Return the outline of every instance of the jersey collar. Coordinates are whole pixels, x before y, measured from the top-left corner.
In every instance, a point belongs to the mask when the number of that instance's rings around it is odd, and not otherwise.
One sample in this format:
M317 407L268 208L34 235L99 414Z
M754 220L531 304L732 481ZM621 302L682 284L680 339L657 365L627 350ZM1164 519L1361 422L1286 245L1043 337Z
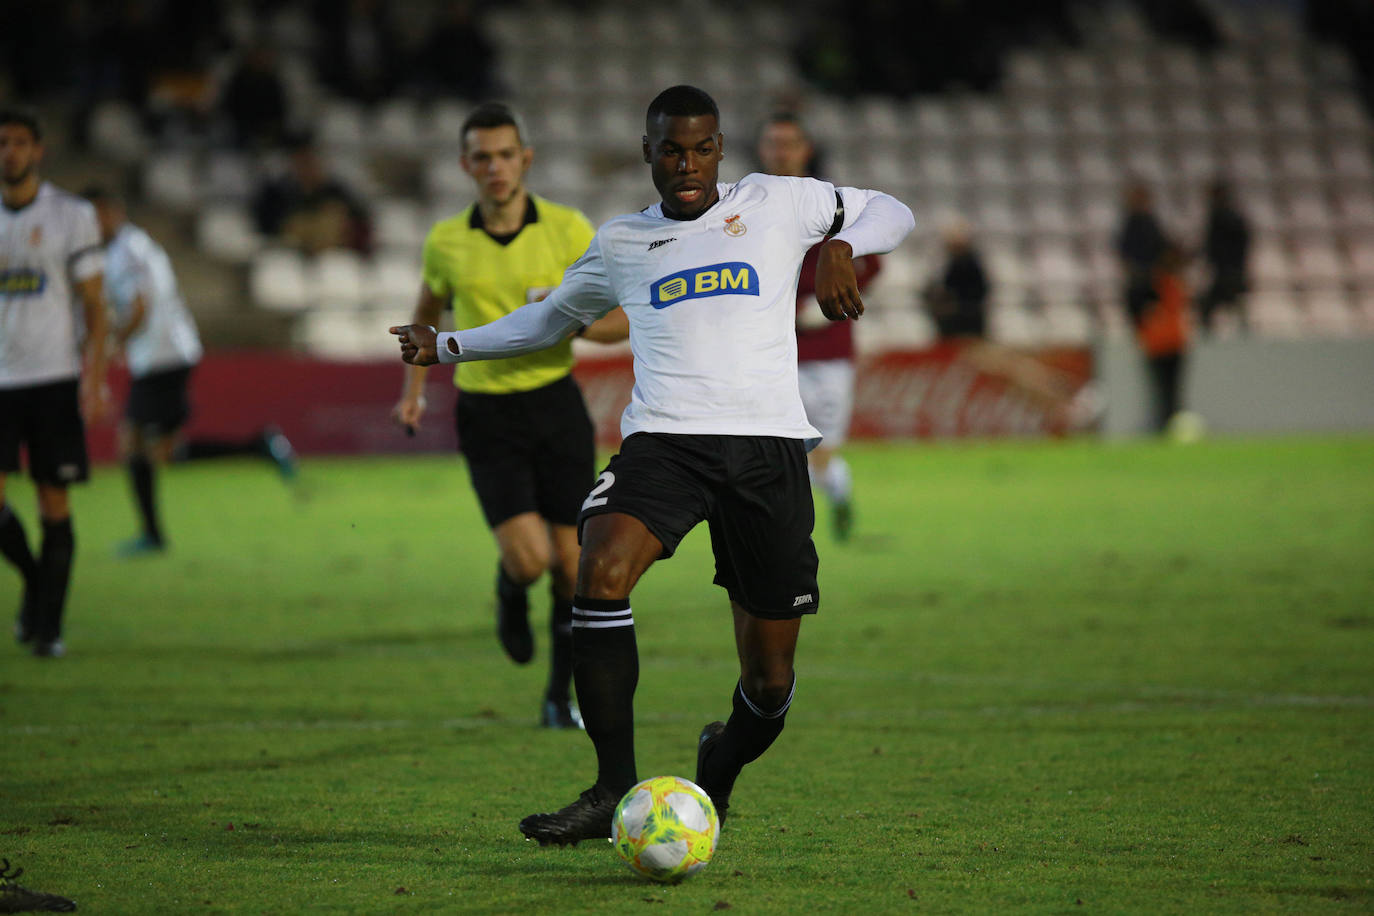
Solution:
M538 213L535 203L533 194L527 192L527 204L521 225L515 232L504 235L498 235L487 231L481 212L480 206L473 204L469 219L469 228L484 231L495 241L503 245L509 244L520 232L526 226L538 222Z

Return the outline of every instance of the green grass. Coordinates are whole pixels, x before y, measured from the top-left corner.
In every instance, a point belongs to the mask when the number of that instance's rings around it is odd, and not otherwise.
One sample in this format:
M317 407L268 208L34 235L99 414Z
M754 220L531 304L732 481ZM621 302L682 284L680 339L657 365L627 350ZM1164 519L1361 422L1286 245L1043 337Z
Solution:
M514 668L498 651L489 614L494 551L456 460L316 460L304 469L309 500L294 500L265 466L235 463L177 468L163 477L172 554L160 559L118 563L111 548L133 530L124 481L110 469L75 494L79 557L69 613L68 659L45 663L0 645L0 854L27 869L23 884L73 896L88 913L257 912L692 913L727 904L739 913L976 912L1374 912L1374 439L1207 442L1193 447L1075 443L852 448L860 504L857 539L837 546L821 528L823 612L803 625L797 698L780 742L741 778L715 863L690 883L666 888L639 882L604 844L545 850L523 842L514 825L523 814L564 804L589 783L595 763L586 737L534 729L544 670ZM693 773L696 730L727 711L735 674L726 599L711 583L709 542L700 529L634 593L643 667L637 707L640 775ZM32 489L11 478L10 497L34 534ZM0 570L0 609L17 605L17 577Z

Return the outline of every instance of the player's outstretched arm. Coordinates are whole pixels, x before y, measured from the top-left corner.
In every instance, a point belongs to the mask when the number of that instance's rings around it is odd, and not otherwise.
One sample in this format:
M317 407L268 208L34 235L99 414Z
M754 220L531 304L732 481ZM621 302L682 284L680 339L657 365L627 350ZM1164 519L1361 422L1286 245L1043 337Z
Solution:
M437 362L452 363L495 359L521 355L548 348L560 342L582 324L577 318L555 307L555 296L525 305L491 323L459 332L436 333L433 327L418 325L397 326L389 330L399 338L403 360L413 365L431 365Z

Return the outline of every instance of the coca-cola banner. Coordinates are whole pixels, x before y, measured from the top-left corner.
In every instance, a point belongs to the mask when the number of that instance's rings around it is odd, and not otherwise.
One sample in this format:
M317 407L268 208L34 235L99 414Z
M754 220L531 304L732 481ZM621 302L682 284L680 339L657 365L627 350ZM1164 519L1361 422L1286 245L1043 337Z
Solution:
M425 393L430 405L419 430L409 436L389 418L402 386L403 368L399 360L358 362L323 361L285 353L245 352L208 354L192 377L190 436L241 440L269 425L282 429L302 454L361 454L451 451L454 447L452 371L446 367L429 370ZM971 346L943 345L928 350L888 352L859 360L852 431L854 438L979 437L1060 434L1073 425L1082 390L1091 377L1091 356L1088 350L1053 350L1030 354L979 343ZM619 443L619 419L633 391L633 365L628 355L582 359L575 369L603 448ZM92 455L96 461L111 461L116 455L114 424L104 423L88 429ZM127 375L116 370L111 381L119 404L128 388Z
M919 351L892 351L861 358L857 364L851 438L984 437L1058 435L1091 421L1093 409L1085 387L1091 380L1092 358L1088 349L1059 349L1030 352L981 343L950 343ZM575 370L603 446L619 442L619 416L629 401L634 379L630 358L626 357L581 359Z

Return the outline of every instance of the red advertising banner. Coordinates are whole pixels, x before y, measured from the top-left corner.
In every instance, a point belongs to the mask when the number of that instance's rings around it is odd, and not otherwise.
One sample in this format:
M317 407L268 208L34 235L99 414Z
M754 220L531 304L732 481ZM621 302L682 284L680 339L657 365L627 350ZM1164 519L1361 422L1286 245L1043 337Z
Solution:
M452 451L456 446L452 415L456 395L450 369L437 367L429 371L426 393L429 406L422 427L410 438L389 417L401 389L403 368L399 361L332 362L273 352L210 353L191 377L192 415L187 432L190 437L229 439L252 436L269 424L279 427L302 454L363 454ZM1091 378L1091 353L1084 349L1049 350L1030 354L988 344L946 344L919 351L896 351L865 357L858 362L852 432L854 438L1052 436L1065 433L1074 421L1075 400ZM603 448L619 443L619 418L630 398L634 380L630 356L582 359L575 370ZM106 423L89 429L93 460L108 461L116 457L114 424ZM117 371L112 379L117 403L122 405L128 386L127 376Z

